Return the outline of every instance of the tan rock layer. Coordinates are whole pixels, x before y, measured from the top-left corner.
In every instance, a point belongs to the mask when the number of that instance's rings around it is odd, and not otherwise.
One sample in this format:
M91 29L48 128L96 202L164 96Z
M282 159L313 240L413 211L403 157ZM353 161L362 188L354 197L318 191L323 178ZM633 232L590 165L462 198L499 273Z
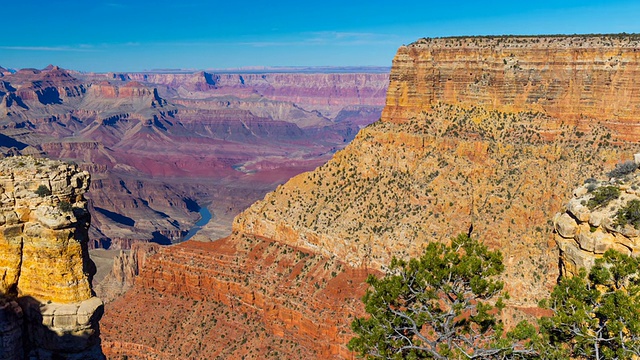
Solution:
M601 257L607 250L611 249L635 257L640 256L640 231L631 224L621 225L617 224L617 212L633 200L640 201L640 190L636 190L640 184L640 177L635 173L630 175L625 179L612 182L601 181L597 182L590 182L575 189L573 197L554 218L555 239L560 251L560 268L562 276L574 276L583 268L588 270L595 264L595 260ZM593 190L601 186L613 186L621 188L621 196L601 206L588 207L589 202L594 196Z
M26 355L31 359L71 358L94 359L103 359L100 343L98 322L103 314L103 302L92 295L91 278L95 272L95 267L89 258L87 246L90 217L83 194L89 187L89 174L80 170L77 165L72 165L57 161L22 156L3 159L0 163L0 301L9 301L0 310L0 339L4 348L24 347ZM20 304L21 311L8 311L16 308L11 304ZM20 332L17 341L13 330L17 328Z
M89 216L83 194L89 188L89 174L69 165L59 162L23 157L6 158L0 164L0 250L2 254L0 262L0 293L21 296L30 296L43 302L70 303L85 300L91 297L89 278L86 274L90 273L86 248ZM42 196L35 193L39 186L44 186L50 194Z

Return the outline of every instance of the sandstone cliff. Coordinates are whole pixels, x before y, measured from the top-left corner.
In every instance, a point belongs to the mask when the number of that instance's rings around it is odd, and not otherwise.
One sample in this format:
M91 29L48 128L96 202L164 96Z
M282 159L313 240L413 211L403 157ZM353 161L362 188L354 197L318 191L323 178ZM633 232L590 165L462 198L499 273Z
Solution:
M366 266L383 269L393 256L406 257L417 256L429 241L445 241L461 232L469 232L492 247L503 250L507 269L505 280L514 305L533 306L547 294L558 274L557 251L553 240L551 214L557 212L577 182L611 167L620 160L638 151L636 125L632 120L640 110L640 96L636 82L638 67L636 38L598 36L578 37L514 37L426 39L399 49L394 61L383 119L361 131L353 142L326 164L312 172L299 175L249 208L235 220L234 229L339 258L354 266Z
M0 349L0 359L21 359L22 350L12 354L13 350L25 344L24 355L36 359L64 358L73 359L100 359L104 357L101 352L98 323L103 311L102 301L92 295L91 278L96 271L89 257L87 246L90 217L83 194L89 188L89 174L63 162L27 157L4 158L0 163L0 299L0 329L0 343L7 346Z

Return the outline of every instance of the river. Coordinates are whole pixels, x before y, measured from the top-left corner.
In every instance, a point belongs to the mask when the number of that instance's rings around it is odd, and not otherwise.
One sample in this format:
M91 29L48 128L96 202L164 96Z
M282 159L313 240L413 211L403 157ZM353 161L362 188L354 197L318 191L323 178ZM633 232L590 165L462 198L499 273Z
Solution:
M201 217L196 223L188 232L184 237L182 241L185 241L190 239L191 238L200 230L212 219L212 215L211 213L206 206L204 206L200 208L199 213Z

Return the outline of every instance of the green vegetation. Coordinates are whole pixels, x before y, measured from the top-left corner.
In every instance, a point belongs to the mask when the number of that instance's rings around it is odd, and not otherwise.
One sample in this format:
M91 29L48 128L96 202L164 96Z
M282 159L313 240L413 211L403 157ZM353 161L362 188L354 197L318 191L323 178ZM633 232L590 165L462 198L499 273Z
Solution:
M503 306L501 300L502 283L493 279L503 271L501 254L497 251L490 251L483 245L461 234L448 246L430 243L422 258L405 261L394 259L386 276L380 279L370 276L367 282L373 287L362 297L368 317L355 319L351 325L356 335L349 343L348 348L367 358L410 359L630 359L640 357L640 262L635 258L610 250L597 260L588 275L584 268L576 277L563 277L555 287L550 297L540 302L541 307L551 310L552 316L541 318L536 326L523 321L512 330L505 333L498 317Z
M628 224L632 225L636 229L640 229L640 200L635 199L628 202L625 207L618 210L616 217L615 224L621 226L625 226Z
M35 191L34 193L38 195L39 197L43 197L51 195L52 192L51 191L46 185L41 184Z
M551 294L551 298L540 303L543 307L547 307L553 311L553 317L542 318L539 322L541 336L539 340L541 351L547 358L562 359L630 359L640 355L640 273L638 260L609 249L601 259L597 259L587 278L586 271L582 270L578 276L562 278Z
M62 201L58 204L58 208L63 212L68 212L72 211L72 205L67 201Z
M606 206L610 201L617 199L620 195L620 189L616 186L602 186L592 191L593 197L587 201L587 207L590 209L594 209L600 207Z
M369 358L408 359L431 358L436 359L469 358L500 358L506 356L523 356L534 351L518 346L513 333L503 338L503 327L497 317L503 306L500 295L504 284L494 278L504 271L501 252L489 251L486 246L461 233L449 246L439 243L430 243L422 257L408 261L393 259L387 276L379 279L371 275L367 281L372 287L363 298L369 318L356 318L352 323L352 328L357 335L348 344L349 349ZM518 335L532 335L519 327Z

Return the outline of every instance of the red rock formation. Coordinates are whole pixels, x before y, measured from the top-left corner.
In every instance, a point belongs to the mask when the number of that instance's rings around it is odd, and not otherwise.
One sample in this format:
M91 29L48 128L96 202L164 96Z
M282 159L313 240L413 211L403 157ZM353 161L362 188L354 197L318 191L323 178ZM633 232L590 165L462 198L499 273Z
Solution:
M258 358L269 355L284 358L348 358L352 356L344 345L351 336L349 320L363 311L360 299L366 286L363 282L369 271L349 268L335 258L328 258L262 238L235 234L231 237L213 242L190 241L162 250L156 255L148 259L133 289L109 305L103 325L105 344L104 350L107 355L135 355L139 345L151 348L166 358L183 356L239 358L243 356ZM144 310L145 325L127 319L141 317ZM145 327L147 331L138 331L140 325ZM154 308L152 312L146 311L150 306Z
M158 252L161 248L160 244L137 241L130 245L130 251L121 251L119 255L114 258L111 272L107 274L105 279L95 286L96 293L106 304L120 296L132 287L136 278L142 270L148 258ZM117 247L111 246L112 250Z

